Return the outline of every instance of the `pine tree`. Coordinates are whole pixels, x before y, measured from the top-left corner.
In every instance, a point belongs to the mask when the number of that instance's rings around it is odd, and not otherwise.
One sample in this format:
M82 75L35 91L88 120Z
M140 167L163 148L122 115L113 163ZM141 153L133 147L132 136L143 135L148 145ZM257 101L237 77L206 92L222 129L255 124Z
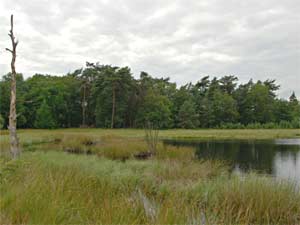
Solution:
M196 107L193 101L189 100L186 100L180 108L178 116L179 124L180 127L183 128L195 128L199 126L199 124L198 115L196 111Z
M45 99L38 110L37 109L35 124L35 128L47 129L55 128L55 122L52 115L51 110L46 101Z
M297 97L296 96L294 91L290 97L289 96L289 101L292 103L298 103Z
M294 124L296 124L295 128L300 126L300 106L299 102L300 103L297 98L294 92L293 92L289 99L289 111L293 119L292 120Z

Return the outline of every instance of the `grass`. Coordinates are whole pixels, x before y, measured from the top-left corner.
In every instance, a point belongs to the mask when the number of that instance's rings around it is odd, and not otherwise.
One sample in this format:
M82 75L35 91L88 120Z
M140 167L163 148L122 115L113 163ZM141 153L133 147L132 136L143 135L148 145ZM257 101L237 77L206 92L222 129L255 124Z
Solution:
M99 146L99 140L115 141L121 139L126 139L126 143L125 146L133 140L144 139L145 134L144 130L138 129L89 129L75 128L73 129L67 129L45 130L34 129L18 130L18 134L22 147L28 150L42 149L46 150L51 149L56 149L57 145L52 144L58 141L64 139L65 147L69 147L68 143L74 147L74 142L76 147L81 146L79 151L86 151L92 149L90 148L83 149L84 143L78 143L84 138L96 140ZM159 139L181 139L185 138L198 140L201 139L263 139L286 138L300 137L300 129L240 129L242 130L235 129L231 130L211 129L201 129L197 130L181 129L174 129L170 130L161 130L159 133ZM9 136L7 130L0 130L0 152L1 156L7 154L9 146ZM107 146L108 150L109 146Z
M209 138L216 139L264 139L279 138L300 137L300 129L235 129L229 130L231 129L191 129L193 130L185 129L173 129L169 130L161 130L159 133L159 138L200 138L205 139ZM89 128L85 129L81 128L75 128L73 129L66 129L44 130L33 129L19 130L18 131L21 140L32 139L34 140L46 137L50 138L54 136L63 136L69 134L83 134L87 135L91 137L114 137L137 138L143 138L145 134L144 130L140 129L93 129ZM0 130L0 136L8 136L8 130Z
M196 161L194 149L189 147L166 146L159 142L156 155L147 160L135 160L135 154L148 151L148 146L143 139L144 130L67 129L61 130L21 130L19 134L23 150L22 156L19 160L9 161L8 146L8 135L4 130L0 136L1 157L0 164L0 224L202 224L300 224L300 192L299 187L292 183L279 182L270 177L254 174L248 174L243 177L230 175L225 162L215 161ZM294 137L299 135L299 130L178 130L167 130L159 132L160 138L193 138L252 139Z
M152 224L186 224L205 220L209 224L296 224L300 222L300 194L296 187L290 184L279 183L269 178L255 175L249 175L245 178L235 177L229 178L221 163L209 161L184 163L178 160L167 160L163 161L154 159L145 161L130 160L122 162L94 156L72 155L61 152L33 153L24 153L22 160L11 161L3 165L1 169L1 217L2 223L13 224ZM153 208L153 216L148 212Z

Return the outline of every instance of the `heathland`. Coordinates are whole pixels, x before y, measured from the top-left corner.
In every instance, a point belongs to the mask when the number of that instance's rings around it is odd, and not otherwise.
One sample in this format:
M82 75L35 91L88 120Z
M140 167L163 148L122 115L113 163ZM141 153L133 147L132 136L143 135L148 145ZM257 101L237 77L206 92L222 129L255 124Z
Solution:
M60 129L56 130L18 130L23 151L19 160L9 160L9 141L7 131L1 131L0 202L0 224L7 224L300 224L300 187L293 183L277 180L269 176L251 173L241 176L230 174L226 162L211 160L198 160L192 147L176 147L163 144L161 140L181 138L198 139L267 139L300 137L300 129L266 130L211 130L160 130L153 154L149 154L149 140L145 138L145 131L137 129Z

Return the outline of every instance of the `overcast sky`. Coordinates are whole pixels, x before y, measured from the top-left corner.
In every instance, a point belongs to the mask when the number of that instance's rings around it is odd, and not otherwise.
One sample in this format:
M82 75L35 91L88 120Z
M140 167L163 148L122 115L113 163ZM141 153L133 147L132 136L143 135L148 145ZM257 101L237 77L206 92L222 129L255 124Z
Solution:
M17 70L28 77L36 73L63 74L84 66L86 61L131 67L135 77L139 76L140 71L145 71L155 76L169 77L180 85L191 81L195 82L205 75L217 76L230 75L237 75L241 82L246 82L251 78L264 80L270 78L276 79L282 88L278 96L288 97L294 89L299 98L300 91L300 0L295 0L115 0L0 0L0 75L9 72L10 60L10 54L2 51L7 47L11 46L7 35L9 28L9 17L12 12L15 16L15 32L20 42L18 47Z

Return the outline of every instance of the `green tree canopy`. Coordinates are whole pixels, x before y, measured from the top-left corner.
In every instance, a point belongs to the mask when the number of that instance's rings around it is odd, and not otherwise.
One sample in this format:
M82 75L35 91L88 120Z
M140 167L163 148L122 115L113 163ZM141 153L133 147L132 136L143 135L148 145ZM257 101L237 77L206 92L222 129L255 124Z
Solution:
M47 100L44 100L41 105L39 109L37 110L35 124L35 128L46 129L51 129L56 127L55 120L54 122L53 116L51 110L46 101Z
M85 68L80 68L70 73L60 76L53 76L41 74L37 74L27 79L23 79L22 73L17 75L17 104L18 128L32 128L39 124L36 119L41 120L40 112L41 108L45 108L44 101L48 107L47 111L51 114L51 123L58 127L80 127L78 126L123 128L130 127L142 128L147 120L164 128L195 127L195 128L224 127L228 124L240 124L245 127L259 124L263 125L267 123L284 124L284 127L300 127L300 104L294 92L289 99L281 99L277 97L277 92L280 87L273 78L262 81L252 81L238 84L237 76L212 77L206 76L202 77L194 84L190 82L179 87L168 78L163 78L151 75L142 71L139 78L134 78L129 67L120 67L109 65L102 65L98 63L87 63ZM0 83L0 113L4 119L4 127L7 128L10 103L10 74L2 76Z
M147 122L151 122L149 123L153 124L159 128L165 128L172 127L172 123L173 123L171 116L171 103L169 99L165 96L158 94L151 90L150 90L146 96L143 103L140 108L138 112L137 119L139 126L142 127Z
M180 108L178 115L179 125L179 127L184 128L197 128L199 125L199 120L197 112L195 103L191 100L186 100L182 105Z

